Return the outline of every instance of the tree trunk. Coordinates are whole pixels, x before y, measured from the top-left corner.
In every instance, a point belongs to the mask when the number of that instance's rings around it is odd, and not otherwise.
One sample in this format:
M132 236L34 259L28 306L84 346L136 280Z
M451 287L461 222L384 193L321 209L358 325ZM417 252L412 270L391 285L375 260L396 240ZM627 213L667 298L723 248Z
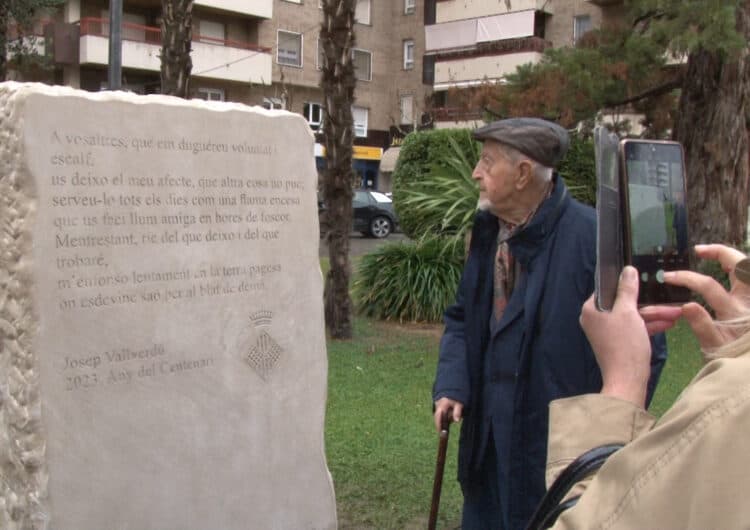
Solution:
M161 93L186 98L189 94L189 82L192 65L190 54L192 37L192 16L193 0L162 0L162 18L161 25L162 39L161 62Z
M325 57L321 83L324 92L325 112L323 123L326 151L326 169L324 174L323 191L329 229L326 235L329 250L330 268L325 280L325 315L326 325L332 338L343 339L351 338L353 329L352 303L349 293L349 282L351 275L349 253L352 222L352 165L353 121L351 108L354 100L355 78L351 52L355 40L353 28L354 24L355 0L323 0L324 15L320 37L324 47Z
M719 242L741 247L745 244L748 214L748 180L750 165L748 157L750 112L750 59L747 44L743 49L726 58L715 52L700 50L689 55L673 137L684 145L688 192L688 213L692 243ZM746 0L737 10L737 28L747 43L750 38L750 3Z
M0 0L0 82L5 81L7 77L7 56L8 52L7 45L9 18L9 8L7 0Z

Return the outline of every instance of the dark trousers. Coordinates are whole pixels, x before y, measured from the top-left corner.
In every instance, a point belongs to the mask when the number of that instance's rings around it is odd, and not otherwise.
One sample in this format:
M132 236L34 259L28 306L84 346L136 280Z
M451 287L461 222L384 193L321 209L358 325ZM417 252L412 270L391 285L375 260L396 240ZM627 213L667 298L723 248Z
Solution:
M500 498L497 459L494 441L491 434L480 469L472 482L463 482L462 487L464 501L462 519L462 530L503 530L501 502Z

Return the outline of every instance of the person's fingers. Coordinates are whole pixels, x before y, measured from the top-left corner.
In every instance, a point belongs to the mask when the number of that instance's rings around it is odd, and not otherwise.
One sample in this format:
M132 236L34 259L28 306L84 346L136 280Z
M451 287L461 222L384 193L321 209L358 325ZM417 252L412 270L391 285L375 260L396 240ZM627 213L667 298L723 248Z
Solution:
M724 271L733 274L734 268L738 262L745 258L745 254L734 248L718 244L709 244L705 245L695 245L695 254L702 259L708 259L718 261Z
M649 335L652 335L663 332L673 327L678 319L682 316L682 310L680 306L648 306L640 309L639 312L646 325L647 330Z
M691 271L680 270L682 271L675 271L665 272L664 277L665 282L672 285L677 285L685 287L696 293L700 294L705 300L708 305L716 311L719 318L725 318L733 316L732 311L736 309L731 296L721 284L709 276Z
M694 303L688 303L682 307L683 316L690 326L702 349L709 349L721 346L725 341L715 325L710 315L700 304Z
M631 266L625 266L620 276L615 303L612 311L616 311L618 307L627 308L637 306L638 292L638 274L636 269Z
M649 337L659 333L662 333L670 329L675 325L676 321L672 320L655 320L653 321L646 322L646 327Z
M457 423L461 421L462 418L463 406L461 403L456 402L453 407L453 422Z
M461 422L463 411L463 404L448 398L442 398L435 403L434 421L437 431L441 432L444 420L448 420L454 422Z
M443 422L443 418L448 417L451 412L450 410L451 406L451 402L442 397L435 405L434 420L437 432L441 430Z
M592 318L596 318L598 311L596 307L595 300L595 294L592 294L585 302L581 308L581 312L579 316L579 322L583 329L585 330L588 325L588 323Z
M681 306L648 306L640 308L639 312L646 323L651 321L668 320L677 321L682 315L682 311Z

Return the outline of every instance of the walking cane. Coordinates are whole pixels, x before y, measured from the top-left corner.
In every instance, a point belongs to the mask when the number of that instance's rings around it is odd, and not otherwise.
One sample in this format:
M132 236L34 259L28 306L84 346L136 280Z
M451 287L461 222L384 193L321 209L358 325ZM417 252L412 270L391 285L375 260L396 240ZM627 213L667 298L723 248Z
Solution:
M439 441L437 459L433 488L431 508L428 525L428 530L436 530L437 518L442 485L449 434L450 418L445 414L441 420L441 429L439 435Z

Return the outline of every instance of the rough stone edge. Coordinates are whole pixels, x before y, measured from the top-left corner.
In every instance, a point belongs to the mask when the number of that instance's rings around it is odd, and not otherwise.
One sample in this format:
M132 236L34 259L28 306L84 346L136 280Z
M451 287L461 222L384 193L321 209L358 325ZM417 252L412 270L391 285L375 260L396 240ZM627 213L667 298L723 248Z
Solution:
M36 193L25 166L21 139L23 95L16 91L16 87L0 85L0 528L11 530L21 529L46 530L49 520L45 435L42 430L38 364L33 345L39 321L33 307L31 267L32 236L31 231L36 213Z
M46 464L46 439L42 430L38 364L33 344L39 321L33 306L32 285L32 229L36 215L37 195L27 167L23 162L22 113L23 101L31 94L84 97L96 101L119 101L140 104L151 103L226 111L234 110L289 118L300 123L314 141L314 135L301 115L282 110L268 109L235 103L188 100L162 95L141 96L125 92L107 92L91 93L67 87L32 83L0 82L0 528L11 530L47 530L50 517L48 499L48 472ZM321 429L321 462L327 476L334 505L333 528L338 526L335 504L335 490L325 454L324 429Z
M267 116L285 117L298 122L308 132L310 137L314 139L314 134L301 114L279 109L266 109L260 106L251 106L241 103L208 101L200 99L184 99L172 96L154 94L148 95L139 95L131 92L121 91L111 91L91 92L60 85L49 85L41 83L25 83L10 81L0 83L0 90L15 93L22 97L32 94L40 94L49 96L62 97L66 96L83 98L98 102L126 102L141 105L156 104L207 109L226 112L231 111L238 111L255 113Z

